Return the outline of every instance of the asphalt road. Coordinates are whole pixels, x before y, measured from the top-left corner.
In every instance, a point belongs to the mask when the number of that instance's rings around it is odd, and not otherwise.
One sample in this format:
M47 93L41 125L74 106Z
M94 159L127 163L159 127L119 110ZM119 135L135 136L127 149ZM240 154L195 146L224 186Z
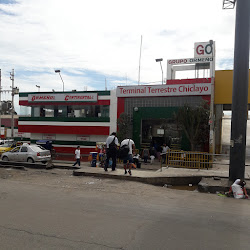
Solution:
M195 191L182 191L132 182L107 179L98 179L87 177L75 177L71 175L72 171L64 170L37 171L33 170L24 171L0 169L0 249L120 249L234 249L249 249L250 241L250 202L246 200L237 200L210 194L202 194Z

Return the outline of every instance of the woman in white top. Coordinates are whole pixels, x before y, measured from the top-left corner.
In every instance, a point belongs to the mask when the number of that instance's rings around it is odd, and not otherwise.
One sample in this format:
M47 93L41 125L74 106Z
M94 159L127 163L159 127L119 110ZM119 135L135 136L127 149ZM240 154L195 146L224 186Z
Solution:
M75 166L77 164L78 164L80 168L80 157L81 159L80 152L80 146L77 146L77 150L76 148L75 153L76 162L72 165Z

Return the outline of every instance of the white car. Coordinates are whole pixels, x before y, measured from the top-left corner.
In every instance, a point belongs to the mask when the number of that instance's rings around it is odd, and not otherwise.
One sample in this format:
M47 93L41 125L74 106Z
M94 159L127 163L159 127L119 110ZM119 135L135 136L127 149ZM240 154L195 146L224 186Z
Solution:
M41 146L37 145L35 145L23 144L23 145L16 147L10 151L6 152L2 154L1 159L4 161L10 161L23 162L27 162L31 163L38 162L46 163L47 161L51 160L51 155L49 150L47 150Z

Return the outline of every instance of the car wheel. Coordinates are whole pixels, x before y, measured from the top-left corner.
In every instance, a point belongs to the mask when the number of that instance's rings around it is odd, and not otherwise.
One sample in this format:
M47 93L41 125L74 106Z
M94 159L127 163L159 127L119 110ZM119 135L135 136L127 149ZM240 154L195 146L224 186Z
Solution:
M2 160L5 161L9 161L8 157L6 156L4 156Z
M43 164L46 164L48 162L46 161L42 161Z
M34 160L32 158L28 158L27 161L29 163L34 163Z

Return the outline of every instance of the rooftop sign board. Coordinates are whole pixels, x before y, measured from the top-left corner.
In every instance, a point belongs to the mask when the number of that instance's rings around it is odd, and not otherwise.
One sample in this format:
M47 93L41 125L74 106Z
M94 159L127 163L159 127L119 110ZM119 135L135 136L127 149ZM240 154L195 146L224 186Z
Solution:
M44 94L45 93L41 94L29 94L28 97L28 101L29 103L42 102L96 102L98 101L98 97L97 93L54 93L50 93Z
M197 57L195 58L189 58L177 59L173 59L167 60L167 64L172 65L185 64L189 64L204 63L208 63L213 61L213 57Z
M210 95L211 93L211 83L198 83L194 84L185 84L163 85L153 85L147 86L143 85L129 86L121 86L117 87L116 93L117 97L144 97L165 96L189 96L206 95Z
M197 57L213 57L214 41L213 43L205 42L198 42L200 43L195 43L194 46L194 55L195 59Z

